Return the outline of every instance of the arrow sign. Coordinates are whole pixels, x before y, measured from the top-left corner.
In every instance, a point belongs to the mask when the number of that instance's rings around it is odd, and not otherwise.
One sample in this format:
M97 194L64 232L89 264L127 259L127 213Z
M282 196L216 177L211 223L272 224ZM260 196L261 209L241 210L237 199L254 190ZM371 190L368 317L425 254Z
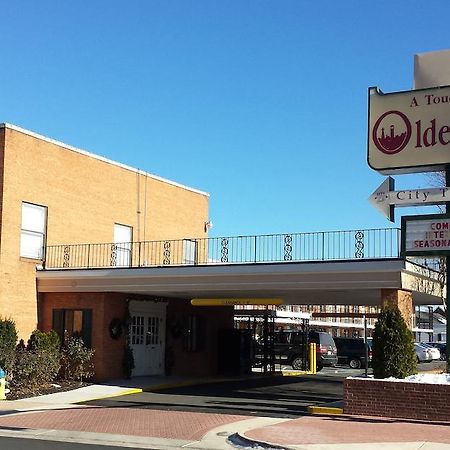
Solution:
M406 190L394 191L394 185L395 183L393 177L388 177L369 198L370 203L382 212L382 214L392 222L394 222L394 210L395 206L403 207L420 206L435 204L441 204L450 201L450 188L447 187L411 190Z

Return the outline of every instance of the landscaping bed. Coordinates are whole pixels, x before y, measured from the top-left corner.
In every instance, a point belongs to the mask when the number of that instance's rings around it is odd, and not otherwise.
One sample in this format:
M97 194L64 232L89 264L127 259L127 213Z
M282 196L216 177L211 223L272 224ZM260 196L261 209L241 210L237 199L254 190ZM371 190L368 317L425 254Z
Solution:
M27 398L68 391L82 387L90 385L91 383L76 381L64 380L46 383L38 387L28 387L12 388L10 392L6 394L6 400L15 400Z

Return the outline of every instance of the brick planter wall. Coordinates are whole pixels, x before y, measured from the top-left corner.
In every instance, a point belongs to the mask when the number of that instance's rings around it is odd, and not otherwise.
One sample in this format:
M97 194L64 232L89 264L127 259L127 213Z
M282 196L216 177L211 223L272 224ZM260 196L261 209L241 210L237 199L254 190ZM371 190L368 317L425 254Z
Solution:
M392 382L380 380L352 379L345 379L344 384L344 413L355 415L367 415L372 416L429 420L450 421L450 385L445 385L399 382Z

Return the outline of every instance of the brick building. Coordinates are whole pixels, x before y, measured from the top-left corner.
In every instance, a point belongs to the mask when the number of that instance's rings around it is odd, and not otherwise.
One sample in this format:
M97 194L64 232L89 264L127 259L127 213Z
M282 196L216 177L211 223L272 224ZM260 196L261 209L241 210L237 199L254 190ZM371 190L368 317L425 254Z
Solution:
M81 334L89 345L96 349L95 359L97 378L101 379L122 376L120 362L124 346L124 330L130 326L136 358L144 358L156 366L138 366L134 374L164 373L165 366L166 315L176 311L177 323L171 325L175 337L175 325L184 319L179 311L190 307L188 302L170 305L170 300L110 293L37 294L36 272L45 262L47 246L59 244L111 243L114 247L114 258L110 265L126 266L131 252L131 242L170 239L189 239L206 237L209 194L112 161L8 124L0 124L0 316L14 319L21 338L27 339L34 329L66 331ZM158 352L157 358L148 358L145 349L151 347ZM188 253L194 250L187 245Z

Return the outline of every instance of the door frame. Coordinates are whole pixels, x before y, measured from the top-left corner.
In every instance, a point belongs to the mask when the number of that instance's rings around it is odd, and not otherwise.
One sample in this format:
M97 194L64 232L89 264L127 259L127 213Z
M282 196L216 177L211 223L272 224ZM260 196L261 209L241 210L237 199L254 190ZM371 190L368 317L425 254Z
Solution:
M143 315L148 317L153 315L156 317L160 317L159 335L160 343L160 370L156 373L152 373L135 375L136 368L139 368L139 361L134 351L135 367L132 372L132 376L142 376L165 375L165 359L166 337L166 326L167 302L158 302L147 300L131 300L129 303L129 315L134 316ZM133 350L133 345L130 340L130 346ZM131 328L128 331L130 338ZM141 361L141 367L143 365Z

